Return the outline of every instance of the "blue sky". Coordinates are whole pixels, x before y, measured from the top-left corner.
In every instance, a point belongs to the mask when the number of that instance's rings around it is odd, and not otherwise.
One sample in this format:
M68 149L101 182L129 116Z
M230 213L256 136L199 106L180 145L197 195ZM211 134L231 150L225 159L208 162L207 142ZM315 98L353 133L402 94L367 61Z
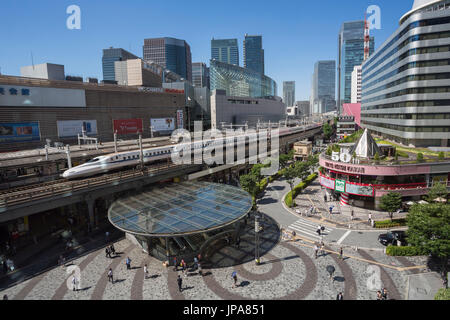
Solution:
M183 39L190 43L193 62L205 62L209 64L211 38L238 38L240 59L242 66L242 42L245 34L262 34L265 53L265 72L278 83L278 95L282 95L282 81L296 80L296 100L309 100L311 77L316 60L337 59L337 36L342 22L363 19L368 5L378 5L381 10L381 30L373 30L376 48L386 40L398 26L398 19L412 7L413 0L323 0L319 1L293 0L268 1L264 0L229 0L225 1L185 0L127 0L2 0L0 15L0 27L2 34L0 41L0 73L11 75L20 75L20 66L31 65L31 51L35 64L50 62L65 65L66 74L102 78L102 69L101 65L102 49L110 47L121 47L141 57L144 38L167 36ZM73 3L81 8L81 30L70 30L66 28L67 13L66 8Z

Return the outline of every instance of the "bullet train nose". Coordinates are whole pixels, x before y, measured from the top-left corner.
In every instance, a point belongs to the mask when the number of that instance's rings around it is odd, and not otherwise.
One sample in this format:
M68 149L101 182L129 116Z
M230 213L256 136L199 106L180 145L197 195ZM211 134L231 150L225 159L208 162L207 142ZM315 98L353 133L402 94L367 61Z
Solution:
M70 172L71 170L70 169L65 171L61 174L61 177L66 178L68 178L70 176Z

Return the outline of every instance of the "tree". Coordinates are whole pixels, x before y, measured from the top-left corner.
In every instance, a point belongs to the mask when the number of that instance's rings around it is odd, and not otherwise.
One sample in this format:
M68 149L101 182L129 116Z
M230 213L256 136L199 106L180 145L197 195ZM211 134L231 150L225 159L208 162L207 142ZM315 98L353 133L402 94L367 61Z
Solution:
M279 161L281 168L285 168L285 166L286 166L288 162L291 158L289 154L281 154L279 157Z
M445 158L444 152L442 150L440 153L439 151L438 158L440 160L444 160Z
M296 177L297 179L298 175L297 168L294 166L290 166L284 169L282 174L290 186L291 193L292 197L292 199L294 199L293 194L293 187L295 179Z
M382 196L381 199L380 206L382 210L388 211L391 221L392 221L393 216L393 212L401 208L402 204L402 198L400 194L395 192L390 192L387 194Z
M448 266L448 260L450 256L450 205L437 203L433 203L429 204L416 204L412 206L407 217L407 227L408 225L407 235L408 243L419 248L433 257L439 259L442 276L447 276Z
M417 162L422 162L424 159L423 154L419 152L417 155L417 159L416 157Z
M442 198L446 199L448 194L447 188L446 185L439 182L437 183L435 183L429 191L427 195L427 199L430 203L431 202L438 198Z
M308 176L308 172L310 168L310 167L307 162L297 162L295 165L295 173L297 177L301 178L302 181Z
M379 153L377 152L376 151L374 158L375 162L378 163L380 159Z
M249 193L252 197L253 207L257 206L256 205L256 197L259 191L259 184L257 179L254 175L250 173L250 174L240 176L240 184L242 188L243 189Z
M333 131L332 127L327 123L326 122L323 126L323 133L326 139L330 139L331 135L332 135Z

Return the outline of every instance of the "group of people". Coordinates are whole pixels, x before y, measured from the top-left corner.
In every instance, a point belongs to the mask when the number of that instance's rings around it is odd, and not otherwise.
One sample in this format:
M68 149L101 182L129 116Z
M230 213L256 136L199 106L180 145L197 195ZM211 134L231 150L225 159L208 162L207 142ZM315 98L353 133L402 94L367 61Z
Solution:
M174 271L178 271L178 267L180 267L183 274L187 278L188 266L184 259L181 259L180 263L178 263L177 257L174 257L173 261L174 265ZM198 270L198 274L202 276L203 276L202 270L201 259L202 257L200 253L198 255L193 258L193 266L192 266L194 270ZM179 274L177 277L177 283L179 291L180 292L182 292L183 288L182 287L182 278Z
M314 245L315 259L319 258L318 257L320 252L320 255L323 255L325 253L324 248L324 244L322 240L319 245L316 244Z
M116 252L113 244L110 244L112 245L106 247L105 249L106 257L112 258L111 254L116 255Z
M377 300L388 300L388 293L386 288L384 288L380 291L379 289L377 292Z

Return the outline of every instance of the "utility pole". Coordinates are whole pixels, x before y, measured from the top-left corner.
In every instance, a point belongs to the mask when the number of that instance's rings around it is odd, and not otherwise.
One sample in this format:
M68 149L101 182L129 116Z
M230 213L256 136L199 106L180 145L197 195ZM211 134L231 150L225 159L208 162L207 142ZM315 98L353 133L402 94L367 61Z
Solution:
M260 255L259 240L260 222L260 218L258 210L255 215L255 264L258 265L260 264Z

